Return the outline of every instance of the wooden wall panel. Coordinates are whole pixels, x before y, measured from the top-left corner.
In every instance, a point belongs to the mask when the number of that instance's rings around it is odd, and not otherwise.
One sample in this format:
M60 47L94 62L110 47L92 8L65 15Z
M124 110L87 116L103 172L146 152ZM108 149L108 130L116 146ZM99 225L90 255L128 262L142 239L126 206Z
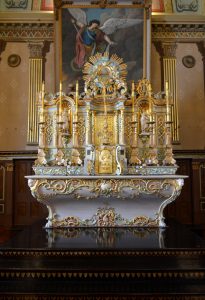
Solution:
M0 160L0 168L1 172L0 173L0 189L1 193L0 200L0 225L3 225L8 227L12 226L13 222L13 160L7 160L9 159L5 160Z
M27 179L25 179L25 175L33 174L32 166L33 164L33 160L20 159L15 161L14 185L14 225L24 225L31 224L38 220L47 216L47 209L33 198L29 189Z

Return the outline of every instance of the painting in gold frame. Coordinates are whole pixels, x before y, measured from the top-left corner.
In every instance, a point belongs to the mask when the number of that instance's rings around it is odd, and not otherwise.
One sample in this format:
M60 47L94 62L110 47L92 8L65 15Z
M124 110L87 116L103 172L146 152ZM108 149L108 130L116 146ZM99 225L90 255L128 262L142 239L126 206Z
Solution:
M85 5L74 5L62 4L58 11L58 16L56 40L57 66L58 70L57 82L62 81L63 85L63 89L67 94L72 90L77 80L80 82L80 86L83 87L82 73L83 65L87 62L89 57L99 52L103 52L107 51L111 55L115 53L119 57L121 57L128 67L128 73L127 80L129 84L132 80L136 81L144 77L149 78L150 54L150 31L149 8L145 4L139 5L108 5L102 9L99 5L83 4Z

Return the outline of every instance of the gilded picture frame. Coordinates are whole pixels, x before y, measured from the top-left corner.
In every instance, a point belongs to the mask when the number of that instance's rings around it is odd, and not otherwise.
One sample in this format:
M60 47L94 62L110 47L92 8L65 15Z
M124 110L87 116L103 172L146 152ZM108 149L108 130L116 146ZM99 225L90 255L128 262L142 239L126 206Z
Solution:
M82 73L83 66L90 56L95 54L99 51L109 51L110 55L115 54L127 64L128 73L127 78L128 85L133 79L136 83L140 79L150 77L150 61L151 29L150 15L151 7L150 3L146 1L136 4L104 4L103 8L100 0L98 4L89 4L84 1L83 4L69 4L62 2L56 8L56 56L56 90L61 80L64 92L69 93L73 88L77 80L79 81L81 90L83 86ZM94 37L90 36L90 32L92 26L97 26L94 29L96 33ZM85 34L85 30L89 32ZM95 20L96 24L92 23Z

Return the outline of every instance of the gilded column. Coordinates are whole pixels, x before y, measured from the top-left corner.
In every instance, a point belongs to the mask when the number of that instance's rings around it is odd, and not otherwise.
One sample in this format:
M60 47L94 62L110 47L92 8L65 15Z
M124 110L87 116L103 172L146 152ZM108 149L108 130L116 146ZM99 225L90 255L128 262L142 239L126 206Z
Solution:
M165 91L165 83L168 82L169 90L169 101L172 101L171 111L172 129L172 137L173 143L175 143L179 142L179 126L178 111L177 90L177 86L176 65L176 54L177 44L174 42L158 42L154 43L157 50L161 56L162 67L163 87Z
M39 137L38 128L38 118L37 103L39 96L39 94L41 90L43 77L43 51L44 43L42 42L30 43L28 45L30 51L29 64L29 92L28 115L28 123L27 140L27 144L31 144L36 145L38 144L38 135Z

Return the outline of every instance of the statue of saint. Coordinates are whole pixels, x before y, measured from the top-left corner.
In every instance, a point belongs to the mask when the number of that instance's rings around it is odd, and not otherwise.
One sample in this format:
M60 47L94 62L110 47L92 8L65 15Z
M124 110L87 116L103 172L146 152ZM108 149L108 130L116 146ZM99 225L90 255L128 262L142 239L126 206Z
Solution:
M149 114L145 111L143 111L141 115L140 121L141 127L141 133L147 133L149 128L149 123L148 125L149 119Z

